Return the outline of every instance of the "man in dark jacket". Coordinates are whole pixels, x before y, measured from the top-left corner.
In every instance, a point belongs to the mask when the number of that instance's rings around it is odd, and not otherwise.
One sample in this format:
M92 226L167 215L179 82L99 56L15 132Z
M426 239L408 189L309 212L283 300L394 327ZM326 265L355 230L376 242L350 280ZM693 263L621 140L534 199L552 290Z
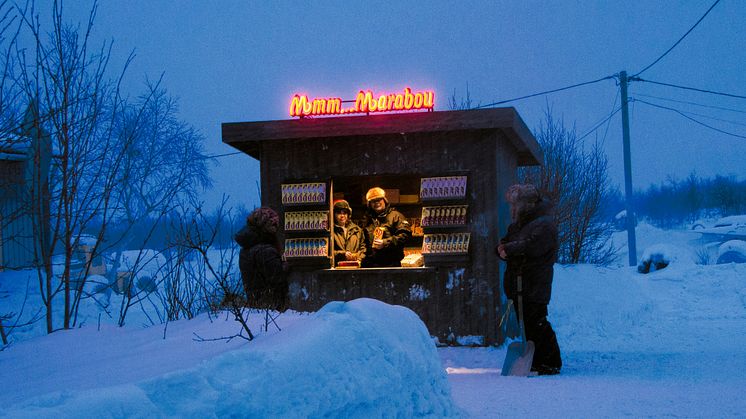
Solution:
M272 208L263 207L255 209L247 218L247 224L235 235L235 240L241 247L239 258L239 266L249 306L256 308L268 308L273 310L284 311L287 306L288 283L285 276L286 268L282 258L282 250L278 235L279 216Z
M342 261L361 261L365 258L366 249L363 231L358 225L350 221L352 210L349 204L346 200L339 200L334 203L333 209L334 221L334 257L335 265Z
M562 364L560 351L554 330L547 318L553 278L553 266L557 259L558 245L558 231L552 215L552 205L548 200L544 200L533 185L512 185L505 196L511 207L511 222L506 236L502 238L496 249L497 255L508 263L504 276L504 289L507 297L515 302L517 295L517 278L522 276L523 315L527 340L533 341L536 347L531 370L541 375L559 374Z
M364 267L401 267L401 261L404 257L404 245L410 239L412 235L410 226L404 215L394 209L386 199L384 190L378 186L367 191L366 198L368 204L364 224L366 243L368 253L364 260Z

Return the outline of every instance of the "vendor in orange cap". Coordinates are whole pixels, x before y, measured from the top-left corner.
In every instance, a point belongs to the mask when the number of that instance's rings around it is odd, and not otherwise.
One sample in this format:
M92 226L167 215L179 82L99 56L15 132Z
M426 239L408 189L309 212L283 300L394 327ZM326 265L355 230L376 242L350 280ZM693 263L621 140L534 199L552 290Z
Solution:
M346 200L336 200L333 207L334 223L334 257L335 265L342 261L361 261L365 257L366 249L363 231L359 226L350 220L352 212L350 205Z
M384 190L378 186L369 190L366 195L367 207L363 226L367 245L367 254L363 262L363 267L399 267L401 261L404 257L404 245L412 236L410 225L403 214L391 207L386 198Z

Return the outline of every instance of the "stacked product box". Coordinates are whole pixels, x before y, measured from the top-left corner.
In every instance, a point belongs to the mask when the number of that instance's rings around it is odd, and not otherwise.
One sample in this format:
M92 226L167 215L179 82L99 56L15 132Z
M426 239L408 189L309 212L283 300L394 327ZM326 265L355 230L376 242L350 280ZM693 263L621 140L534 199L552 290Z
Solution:
M421 178L420 198L424 200L449 199L460 199L465 197L466 192L467 176L447 176L443 177Z
M285 212L285 222L284 227L285 231L303 231L328 230L329 224L329 211L301 211L297 212Z
M425 254L463 254L468 253L470 237L470 233L452 233L448 234L424 234L422 253Z
M285 258L310 257L316 257L327 256L329 242L328 238L299 238L295 239L289 239L285 240Z
M310 204L322 204L326 202L326 183L320 182L313 183L285 184L281 184L281 197L283 205Z
M466 224L467 205L458 205L456 206L423 207L422 211L421 224L423 227L444 226L461 226Z

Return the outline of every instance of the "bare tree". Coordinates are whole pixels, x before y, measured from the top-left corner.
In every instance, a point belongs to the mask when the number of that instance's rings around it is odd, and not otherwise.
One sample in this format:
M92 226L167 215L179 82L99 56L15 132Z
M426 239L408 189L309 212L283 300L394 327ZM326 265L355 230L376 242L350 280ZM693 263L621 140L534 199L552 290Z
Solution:
M129 156L124 161L121 179L115 193L119 204L116 216L123 231L109 236L115 250L113 258L113 268L110 272L110 283L116 281L124 249L138 249L134 264L128 267L133 279L138 277L137 272L147 260L146 251L151 248L151 239L157 228L165 222L167 216L184 206L183 202L196 202L197 188L209 186L207 160L202 151L203 136L191 126L178 119L178 102L156 86L149 86L148 93L140 98L140 103L126 113L119 129L120 137L134 139ZM141 302L142 293L133 289L136 281L130 280L125 282L124 296L119 311L119 323L123 324L128 308ZM135 225L146 233L140 235L140 242L134 242L129 230ZM167 274L160 272L160 278Z
M540 167L521 168L519 175L521 181L534 184L551 199L555 206L555 217L558 224L559 236L559 260L563 263L575 263L579 262L605 264L613 261L615 252L610 244L611 226L601 218L603 206L609 196L608 163L600 143L596 142L586 151L582 142L578 140L574 126L571 130L565 126L563 120L556 120L549 108L545 111L545 117L535 134L544 152L544 161Z
M2 70L0 77L0 138L6 141L13 141L21 122L23 108L20 108L22 91L15 86L14 72L16 64L14 52L18 49L18 37L21 26L20 20L15 7L9 5L7 1L0 1L0 66Z
M42 137L41 146L48 147L53 158L47 173L43 161L35 161L37 178L28 192L26 209L34 218L35 264L46 315L47 332L74 327L87 276L96 257L124 243L127 247L128 226L141 219L152 220L151 229L172 209L179 198L194 195L196 187L208 185L206 160L202 153L202 136L188 125L177 120L177 104L157 83L149 86L145 94L130 104L121 93L121 84L132 54L112 79L109 64L113 43L105 42L97 49L91 45L91 35L98 5L93 4L86 25L72 26L65 23L61 4L55 1L52 8L52 27L50 31L43 30L33 5L17 9L27 36L34 40L33 48L16 49L16 66L15 85L19 87L26 102L33 105L32 131ZM91 233L93 237L89 250L91 257L79 261L76 252ZM63 297L61 326L54 322L56 296ZM115 222L125 225L113 238L108 229ZM131 299L120 308L120 325L132 303ZM145 249L148 243L136 243L138 249ZM136 263L145 262L139 256Z

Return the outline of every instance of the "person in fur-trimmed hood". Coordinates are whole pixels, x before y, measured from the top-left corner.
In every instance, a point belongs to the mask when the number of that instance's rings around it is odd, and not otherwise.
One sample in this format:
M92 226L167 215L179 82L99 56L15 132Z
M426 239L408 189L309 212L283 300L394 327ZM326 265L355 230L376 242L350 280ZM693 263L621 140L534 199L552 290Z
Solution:
M523 315L527 340L533 341L536 347L531 370L541 375L559 374L562 364L560 350L555 333L547 318L553 279L553 266L557 259L558 247L558 231L553 216L553 205L541 195L534 185L526 184L511 185L506 194L506 199L510 205L512 222L509 226L506 236L501 239L495 250L499 257L507 262L503 284L506 296L516 302L518 275L522 277Z
M235 235L235 240L241 247L239 255L239 267L249 306L256 308L268 308L273 310L284 311L287 305L288 284L286 278L287 267L282 258L283 251L278 236L279 216L272 208L262 207L254 210L247 218L246 225Z

